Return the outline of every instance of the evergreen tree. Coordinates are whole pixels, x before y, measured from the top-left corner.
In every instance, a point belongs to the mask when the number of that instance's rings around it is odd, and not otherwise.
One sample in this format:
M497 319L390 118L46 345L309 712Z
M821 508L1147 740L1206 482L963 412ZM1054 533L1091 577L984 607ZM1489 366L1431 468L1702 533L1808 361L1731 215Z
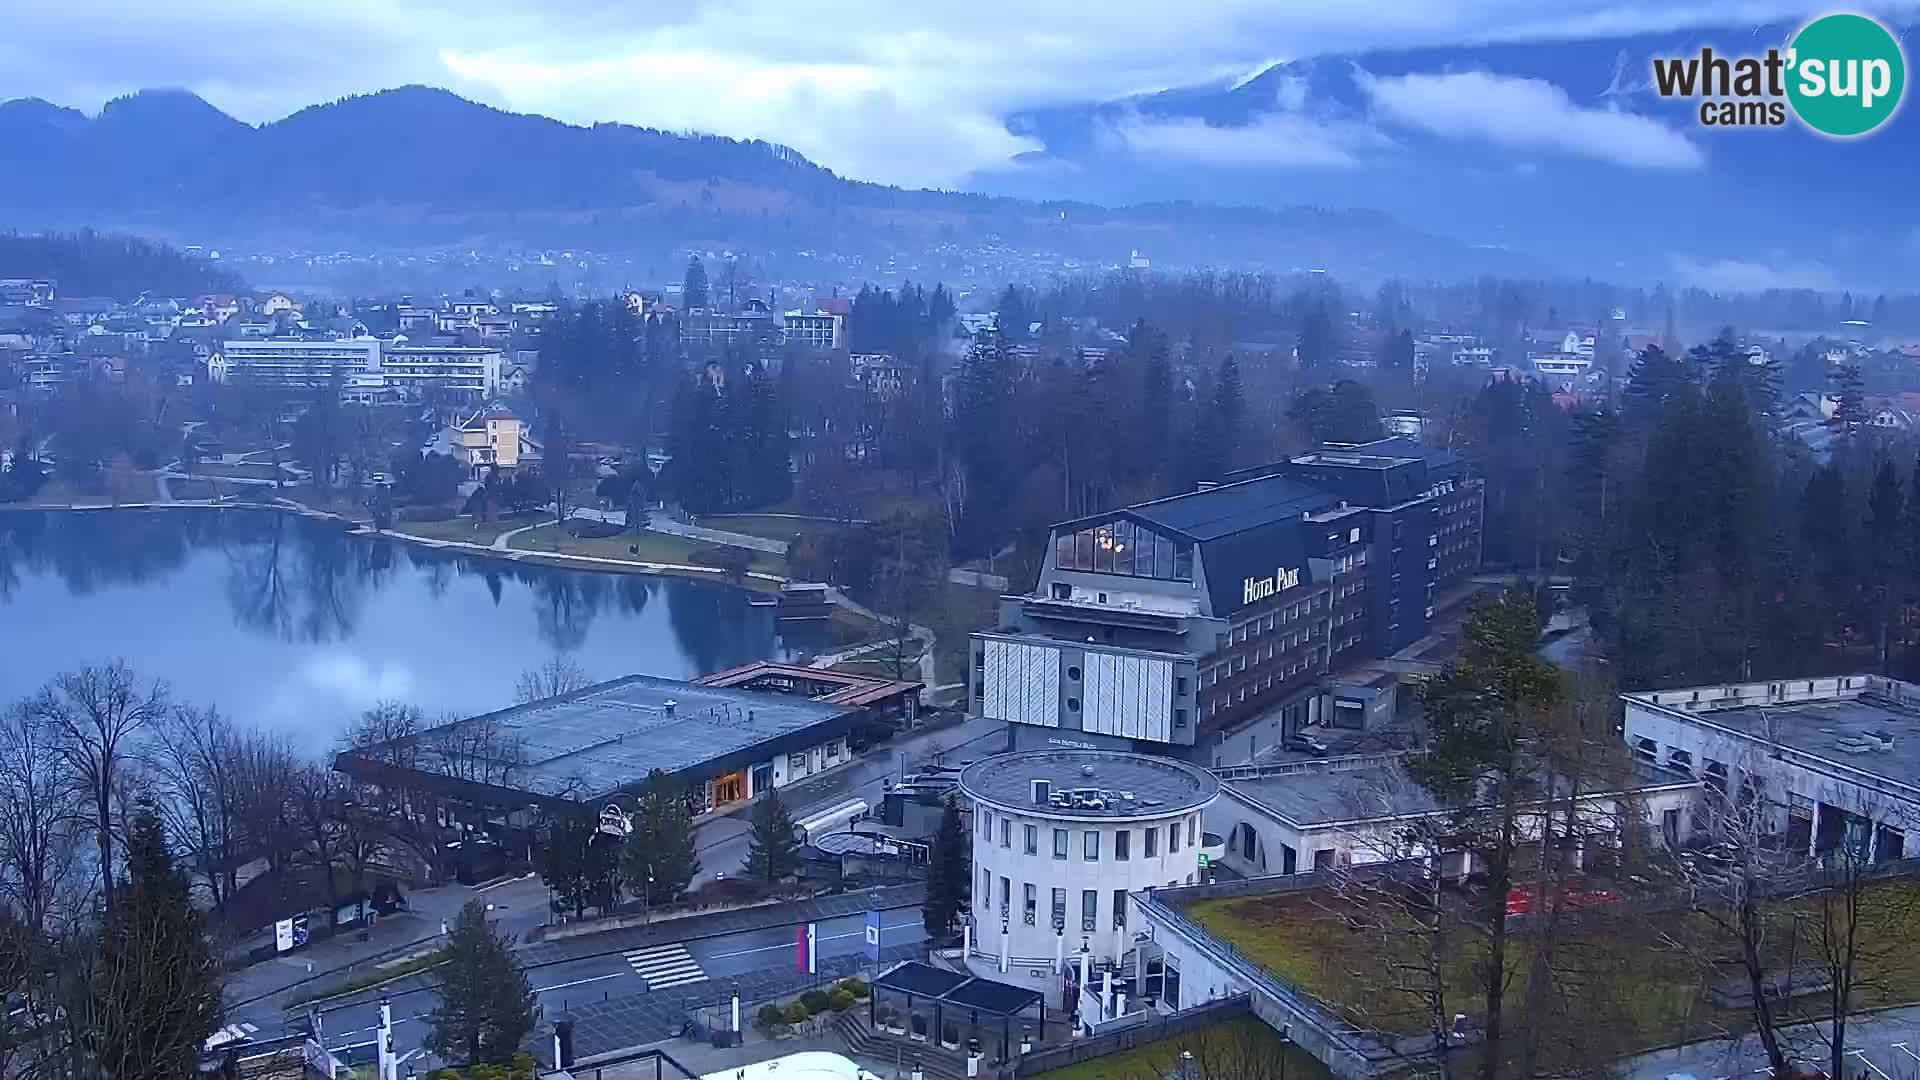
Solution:
M553 908L558 913L582 917L588 907L608 908L618 901L618 866L620 847L618 840L600 831L594 814L584 813L560 813L550 821L534 854L534 865L542 881L554 894Z
M1905 548L1905 497L1898 472L1890 461L1883 461L1878 468L1869 494L1866 530L1869 570L1868 590L1871 596L1876 627L1876 650L1877 670L1883 675L1889 674L1891 625L1895 606L1905 594L1907 555Z
M114 1080L173 1080L194 1075L206 1040L220 1026L222 1011L220 967L211 953L204 917L193 902L187 876L177 868L154 803L144 798L138 805L128 834L125 877L115 885L116 901L100 932L99 951L77 1015L70 1018L94 1061Z
M751 817L749 849L744 868L747 877L773 884L798 872L800 864L800 846L795 836L795 826L777 792L770 790L756 801Z
M1030 327L1035 318L1026 290L1010 283L1002 293L997 311L996 324L1002 336L1010 341L1025 341L1030 335Z
M674 903L686 894L701 869L692 834L692 815L684 794L663 771L655 770L649 774L642 789L635 813L635 829L626 842L622 871L631 894L644 895L651 905Z
M1858 364L1850 360L1834 368L1831 374L1832 392L1836 400L1835 410L1830 422L1835 428L1848 433L1855 431L1866 422L1863 375Z
M1691 375L1685 364L1674 355L1657 345L1650 345L1639 353L1629 370L1623 409L1626 418L1637 431L1648 431L1658 422L1671 398L1682 387L1691 383Z
M1311 374L1328 368L1334 363L1338 347L1334 325L1327 304L1323 301L1314 303L1305 313L1297 338L1296 357L1298 368L1304 374Z
M1404 329L1390 335L1386 344L1384 367L1390 370L1411 371L1415 364L1415 343L1411 330Z
M1497 1077L1505 1056L1503 1040L1508 1037L1506 992L1513 975L1508 958L1508 898L1515 880L1515 857L1527 841L1519 824L1523 809L1540 799L1539 782L1546 773L1541 748L1545 716L1562 694L1558 669L1537 654L1540 626L1533 600L1523 589L1510 589L1496 601L1478 606L1464 622L1462 658L1422 684L1418 694L1428 717L1428 753L1407 763L1412 777L1449 811L1451 825L1462 846L1478 854L1485 880L1472 900L1472 918L1487 950L1478 967L1481 982L1475 997L1483 1012L1483 1077Z
M1150 473L1159 465L1169 447L1175 403L1173 397L1173 380L1168 347L1165 337L1142 320L1135 326L1134 339L1137 353L1144 344L1144 360L1142 371L1141 422L1138 430L1140 450L1151 463L1146 471Z
M682 299L682 307L686 309L703 308L709 306L709 286L707 274L700 258L696 255L689 259L684 279Z
M512 936L497 931L486 919L485 905L477 899L466 902L451 926L443 952L446 961L437 969L441 981L434 991L438 1003L429 1018L430 1031L426 1045L439 1057L467 1065L507 1063L536 1026L540 1013L529 979L512 951Z
M967 909L970 880L969 852L957 800L950 794L944 804L942 820L931 842L926 900L923 905L923 924L930 938L938 939L951 932L954 921Z
M1802 498L1801 537L1806 555L1815 567L1821 591L1821 606L1825 609L1824 630L1830 638L1854 614L1858 575L1844 474L1838 466L1828 465L1816 469L1807 484Z

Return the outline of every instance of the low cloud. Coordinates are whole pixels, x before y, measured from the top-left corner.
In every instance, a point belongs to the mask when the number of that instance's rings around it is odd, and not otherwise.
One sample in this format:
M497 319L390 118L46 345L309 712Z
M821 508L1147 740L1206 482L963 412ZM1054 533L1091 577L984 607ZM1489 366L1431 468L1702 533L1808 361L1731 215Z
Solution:
M1610 108L1593 108L1575 104L1561 88L1549 82L1476 71L1444 74L1414 74L1390 77L1363 77L1362 84L1372 98L1377 113L1394 122L1449 138L1473 138L1514 149L1549 149L1634 168L1661 170L1694 170L1707 164L1702 148L1676 130L1652 118Z
M307 691L323 694L354 710L362 710L382 701L409 699L414 688L413 677L404 667L391 664L374 664L348 653L334 653L311 658L297 672L297 684Z
M1792 260L1783 256L1771 264L1733 259L1702 260L1688 256L1674 255L1668 259L1673 272L1682 284L1718 293L1751 293L1769 290L1808 289L1827 291L1838 289L1840 285L1832 271L1820 263Z
M1363 150L1391 145L1384 135L1364 125L1320 122L1303 115L1281 112L1265 114L1250 125L1232 127L1211 125L1197 119L1149 119L1136 116L1111 126L1106 134L1135 153L1212 166L1232 168L1247 167L1355 168L1361 166Z

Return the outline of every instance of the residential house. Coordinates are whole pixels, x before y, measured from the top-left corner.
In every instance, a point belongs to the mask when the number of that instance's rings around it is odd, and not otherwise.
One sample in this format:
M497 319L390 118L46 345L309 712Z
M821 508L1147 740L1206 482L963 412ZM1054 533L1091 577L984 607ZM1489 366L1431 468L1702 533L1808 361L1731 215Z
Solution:
M538 456L538 447L531 439L525 422L502 405L497 404L478 411L450 432L448 441L454 455L469 471L473 478L481 480L490 469L514 470Z

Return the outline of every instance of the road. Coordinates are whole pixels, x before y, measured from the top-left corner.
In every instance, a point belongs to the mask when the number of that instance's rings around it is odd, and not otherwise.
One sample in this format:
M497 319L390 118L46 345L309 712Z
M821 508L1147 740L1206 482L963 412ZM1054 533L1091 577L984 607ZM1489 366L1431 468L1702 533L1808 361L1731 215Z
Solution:
M686 1008L725 1001L737 983L747 1000L782 983L805 985L806 977L798 973L794 927L744 932L722 937L657 945L631 952L586 957L534 969L528 973L547 1018L592 1004L597 1014L589 1032L583 1021L581 1037L615 1045L637 1045L673 1037ZM370 1059L378 1018L378 992L371 992L348 1003L324 1008L321 1016L326 1045L344 1060L356 1063ZM822 968L857 966L865 951L864 916L848 916L819 922L816 932L816 952ZM405 1052L422 1043L436 998L429 988L417 988L392 997L396 1043ZM926 939L918 908L883 912L882 945L893 954L910 950ZM229 1017L229 1022L254 1024L258 1038L279 1035L302 1019L264 1006Z
M984 757L1005 748L1005 722L971 716L959 724L928 733L914 733L898 737L885 747L877 748L834 773L781 790L782 798L794 820L857 796L877 807L883 798L885 782L911 772L939 756L944 764L954 765ZM716 875L737 876L746 859L750 826L745 808L728 817L717 818L700 825L695 834L702 870L695 884L713 880Z
M1851 1019L1848 1026L1848 1080L1912 1080L1920 1075L1920 1007L1909 1007ZM1750 1037L1739 1040L1712 1040L1644 1055L1623 1061L1622 1080L1661 1080L1676 1074L1689 1074L1699 1080L1748 1080L1770 1072L1758 1041ZM1785 1030L1786 1042L1794 1048L1795 1059L1808 1068L1825 1069L1829 1052L1812 1024Z

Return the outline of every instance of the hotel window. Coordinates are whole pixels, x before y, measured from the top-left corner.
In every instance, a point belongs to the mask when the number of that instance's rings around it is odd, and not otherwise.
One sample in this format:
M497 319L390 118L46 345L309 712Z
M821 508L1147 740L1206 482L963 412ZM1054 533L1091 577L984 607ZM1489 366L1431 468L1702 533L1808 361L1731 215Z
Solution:
M1154 858L1157 854L1158 827L1149 827L1143 831L1143 858Z
M1094 890L1082 890L1082 926L1083 932L1094 932L1097 928L1098 891Z
M1053 888L1052 893L1052 906L1053 926L1058 930L1063 930L1065 926L1068 894L1066 888Z
M985 841L990 842L992 831L993 813L983 805L979 809L979 829Z
M1024 853L1029 856L1037 854L1037 825L1027 824L1023 826L1024 832Z
M1024 911L1023 920L1026 925L1034 925L1037 917L1037 886L1031 883L1027 883L1023 885L1024 893Z
M1011 895L1010 880L1003 875L999 880L1000 888L999 892L1000 900L999 910L1003 918L1008 916L1010 909L1010 899Z
M1100 845L1100 833L1095 830L1084 831L1083 850L1083 857L1085 861L1098 861Z
M1168 854L1174 854L1180 850L1180 823L1176 822L1168 826Z
M1130 856L1130 831L1125 829L1116 831L1114 850L1114 860L1119 861L1128 861Z
M1053 833L1053 858L1065 860L1068 856L1069 842L1069 834L1067 829L1054 828Z
M1000 829L1000 846L1004 848L1011 848L1011 821L1007 817L1003 816L999 819Z
M1234 658L1233 665L1233 670L1236 674L1244 671L1247 664L1247 659L1245 655L1241 655Z
M982 910L991 910L992 896L991 886L992 878L990 871L984 868L980 872L981 884L977 897Z
M1174 694L1184 696L1188 691L1188 680L1185 676L1175 677Z
M1174 711L1174 727L1179 730L1188 726L1188 710L1184 708L1176 708Z
M1117 929L1124 929L1127 925L1127 889L1116 889L1113 893L1113 926Z

